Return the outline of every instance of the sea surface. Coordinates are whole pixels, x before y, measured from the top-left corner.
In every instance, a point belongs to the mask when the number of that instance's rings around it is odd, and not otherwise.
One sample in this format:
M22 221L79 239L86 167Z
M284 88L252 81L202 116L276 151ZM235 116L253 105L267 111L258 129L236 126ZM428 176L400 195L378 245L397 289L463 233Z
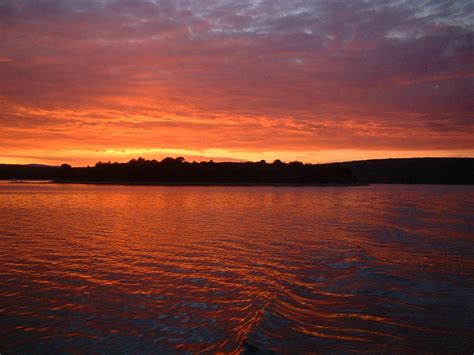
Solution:
M0 353L61 353L65 352L128 353L250 353L254 352L303 353L392 352L470 353L474 352L474 186L375 185L363 187L224 187L114 186L44 184L15 184L4 182L0 184Z

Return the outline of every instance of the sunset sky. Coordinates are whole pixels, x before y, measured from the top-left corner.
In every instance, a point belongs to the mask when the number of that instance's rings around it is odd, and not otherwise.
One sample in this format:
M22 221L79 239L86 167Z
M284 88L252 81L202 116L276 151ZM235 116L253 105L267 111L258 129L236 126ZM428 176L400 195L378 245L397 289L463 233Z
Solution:
M474 156L474 1L447 1L221 0L0 0L0 163L30 163L88 165L100 160L125 161L139 156L158 159L168 156L183 156L190 160L274 160L320 162L392 157L433 156Z

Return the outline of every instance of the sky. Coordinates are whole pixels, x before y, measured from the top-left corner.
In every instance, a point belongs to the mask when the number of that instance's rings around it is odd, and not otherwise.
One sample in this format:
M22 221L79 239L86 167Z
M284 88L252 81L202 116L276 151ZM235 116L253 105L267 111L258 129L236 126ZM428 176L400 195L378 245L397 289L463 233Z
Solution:
M169 156L183 156L189 160L296 160L313 163L394 157L444 156L474 156L474 2L469 1L277 0L0 0L0 163L39 163L55 165L66 162L76 166L93 164L98 161L125 161L139 157L160 159Z

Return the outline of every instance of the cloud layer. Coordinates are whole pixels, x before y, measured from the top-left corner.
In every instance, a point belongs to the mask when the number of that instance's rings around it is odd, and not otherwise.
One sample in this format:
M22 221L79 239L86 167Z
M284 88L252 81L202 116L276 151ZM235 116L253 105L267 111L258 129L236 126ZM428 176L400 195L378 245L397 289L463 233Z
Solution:
M93 152L147 150L154 152L172 149L197 153L221 152L225 156L244 159L273 152L292 152L289 157L340 150L425 152L474 152L474 4L470 1L413 1L193 0L148 1L136 0L3 0L0 6L0 156L14 158L29 150L34 157L71 156L72 152L93 156ZM308 155L303 160L319 160Z

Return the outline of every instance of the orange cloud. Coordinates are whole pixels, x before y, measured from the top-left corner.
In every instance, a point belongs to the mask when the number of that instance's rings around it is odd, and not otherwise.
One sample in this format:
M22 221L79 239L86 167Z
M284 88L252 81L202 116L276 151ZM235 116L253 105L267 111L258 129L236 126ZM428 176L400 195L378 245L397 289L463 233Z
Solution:
M395 156L421 156L472 155L474 142L472 42L474 38L467 2L460 2L457 10L398 2L384 6L367 1L342 5L326 0L293 2L281 0L258 3L244 1L237 5L217 0L195 2L193 6L183 1L91 1L75 4L65 1L18 2L7 0L0 5L1 54L0 59L0 160L5 161L68 161L91 163L98 159L125 159L134 155L175 154L199 158L252 159L296 159L308 161L330 161Z

